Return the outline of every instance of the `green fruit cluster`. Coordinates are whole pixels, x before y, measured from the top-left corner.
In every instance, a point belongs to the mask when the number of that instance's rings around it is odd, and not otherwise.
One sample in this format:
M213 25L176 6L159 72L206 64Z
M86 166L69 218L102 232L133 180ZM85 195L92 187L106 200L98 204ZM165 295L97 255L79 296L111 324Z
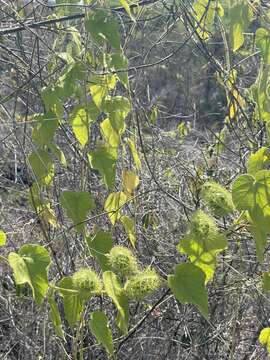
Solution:
M209 209L215 216L220 217L225 216L234 211L234 205L232 199L231 193L218 183L211 181L205 183L202 187L202 197L205 202L209 208Z
M93 270L87 268L83 268L73 274L72 279L73 284L76 289L79 290L80 294L81 297L86 299L94 295L98 295L101 294L102 289L102 285L98 276Z
M139 273L134 276L130 277L127 281L124 287L125 293L129 299L140 300L151 294L157 290L161 285L162 283L161 279L157 273L152 269L148 269L144 271Z
M116 246L114 247L113 247L108 255L109 261L111 267L114 272L121 276L125 276L125 277L133 274L137 272L138 271L138 267L137 262L131 251L127 248L122 246Z

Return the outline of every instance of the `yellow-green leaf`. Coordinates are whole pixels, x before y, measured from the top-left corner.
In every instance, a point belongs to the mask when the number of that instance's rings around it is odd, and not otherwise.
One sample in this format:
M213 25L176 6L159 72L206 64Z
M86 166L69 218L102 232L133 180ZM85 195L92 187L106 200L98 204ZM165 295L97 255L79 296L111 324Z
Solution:
M0 246L4 246L6 243L6 235L4 231L2 230L0 230Z
M139 178L134 172L125 170L122 173L122 177L124 189L129 193L132 194L134 190L138 187L139 183Z
M270 329L269 327L267 328L262 329L260 333L259 338L260 343L266 347L269 354L270 352Z
M135 224L134 220L133 220L127 216L122 216L120 220L121 220L122 223L130 241L133 247L135 248L136 241L135 228Z
M126 202L127 198L124 192L114 192L109 195L106 200L104 206L105 211L109 213L108 214L110 220L113 225L115 225L116 221L120 219L121 214L120 213L121 209L124 205Z
M88 115L85 109L81 107L78 107L74 112L71 117L72 129L76 138L82 146L83 148L87 144L89 136L89 120Z
M138 171L141 170L142 164L141 166L141 161L135 145L134 141L129 138L127 140L128 145L129 145L132 156L135 164Z

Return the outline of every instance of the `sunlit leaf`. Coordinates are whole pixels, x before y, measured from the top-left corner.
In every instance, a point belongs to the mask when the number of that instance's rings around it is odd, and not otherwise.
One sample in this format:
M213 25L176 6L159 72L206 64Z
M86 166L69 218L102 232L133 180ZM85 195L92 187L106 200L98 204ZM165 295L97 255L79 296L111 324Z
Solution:
M2 230L0 230L0 246L4 246L6 243L6 235L4 231Z
M135 173L131 171L123 170L122 173L122 177L124 189L130 194L132 194L134 190L138 187L139 183L139 178Z
M246 1L242 0L243 1L237 2L231 7L229 15L230 23L230 34L232 50L235 52L236 51L243 45L244 41L244 35L243 33L247 28L252 18L253 14L252 8L249 5Z
M135 224L134 220L133 220L127 216L122 216L120 220L121 220L122 223L130 241L133 247L135 248L136 241L135 228Z
M265 147L261 147L256 153L250 155L247 166L249 175L250 174L256 176L257 172L260 170L266 169L269 164L270 164L270 151L269 149Z
M78 107L73 113L71 118L72 128L76 138L82 146L83 147L87 144L89 136L89 118L87 112L83 107Z
M124 192L114 192L109 195L106 200L104 206L105 211L109 212L108 213L109 218L112 224L115 225L116 221L120 218L121 214L120 213L121 209L126 202L127 198Z
M135 164L138 171L141 170L142 164L141 166L141 161L135 145L134 141L129 138L128 140L127 138L127 142L130 148L131 153Z
M262 329L260 333L259 338L260 343L266 347L269 354L270 352L270 329L269 327L267 328Z

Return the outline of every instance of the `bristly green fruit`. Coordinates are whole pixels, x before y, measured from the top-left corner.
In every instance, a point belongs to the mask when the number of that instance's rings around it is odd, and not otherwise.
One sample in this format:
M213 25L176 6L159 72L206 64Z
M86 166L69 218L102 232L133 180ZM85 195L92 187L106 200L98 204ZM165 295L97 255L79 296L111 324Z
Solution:
M122 276L128 276L133 274L137 272L138 271L138 267L137 262L131 251L127 248L122 246L116 246L114 247L113 247L108 255L110 265L113 271Z
M140 300L144 299L146 296L150 295L160 288L162 284L162 281L158 274L157 274L155 270L151 269L148 269L135 275L128 279L124 287L125 293L126 295L129 299Z
M220 217L225 216L234 211L234 205L232 199L231 193L218 183L211 181L205 183L202 187L202 197L205 202L209 208L209 209L215 216Z
M74 285L74 287L78 289L80 293L80 295L83 299L87 299L94 295L98 295L101 294L102 288L102 286L100 280L98 276L93 270L87 268L83 268L73 274L72 279L72 281Z
M214 220L214 219L201 210L197 210L193 215L190 224L190 233L196 238L202 239L207 237L214 233L218 233L218 229Z

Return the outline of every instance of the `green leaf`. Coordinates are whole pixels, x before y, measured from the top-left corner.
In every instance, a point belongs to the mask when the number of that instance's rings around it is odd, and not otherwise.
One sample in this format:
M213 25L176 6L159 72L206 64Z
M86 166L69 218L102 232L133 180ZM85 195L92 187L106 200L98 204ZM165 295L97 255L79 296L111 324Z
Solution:
M41 184L48 185L50 184L54 176L54 165L52 160L50 156L47 152L47 151L40 149L38 149L32 153L28 158L29 163L31 167L35 177L35 180Z
M57 83L58 88L58 92L61 98L62 99L66 99L76 94L77 85L77 81L79 80L83 80L85 76L85 70L86 72L85 66L82 62L77 60L76 62L71 62L68 66L64 67L64 70L62 74L59 78Z
M120 213L121 208L123 207L126 202L127 198L124 192L114 192L109 195L106 200L104 206L105 211L109 213L108 214L110 220L113 225L115 225L116 221L120 219L121 214Z
M89 152L88 157L90 165L92 168L98 170L101 174L104 182L107 188L109 189L113 188L113 187L115 183L115 173L116 175L115 165L117 158L117 152L115 149L104 146L100 145L102 146L98 146L96 150Z
M255 177L247 174L239 176L234 182L232 188L232 195L233 201L238 210L248 210L253 213L257 212L261 212L263 216L270 216L270 170L261 170L256 173Z
M48 146L51 151L54 155L60 162L64 167L67 167L67 162L65 156L63 152L56 144L52 143L53 144L49 144Z
M135 20L131 12L131 10L127 0L119 0L121 5L122 5L132 20L135 21Z
M260 50L265 63L266 64L270 65L270 34L269 30L263 28L259 28L258 30L257 28L255 40L256 44Z
M135 224L134 220L133 220L127 216L122 216L121 219L121 221L127 234L130 241L133 247L135 248L136 242L135 228Z
M154 105L151 110L149 118L150 123L156 125L158 117L158 107L155 105Z
M114 89L116 85L116 78L114 74L110 74L106 75L92 76L90 80L91 85L89 87L90 91L93 101L99 110L102 106L105 99L109 93L109 91Z
M134 191L138 186L140 181L138 176L137 176L135 172L131 171L123 170L122 173L122 180L124 189L128 194L132 194Z
M215 4L212 5L208 0L197 0L195 4L194 5L195 17L196 21L195 24L198 35L204 40L207 40L210 36L211 32L211 27L214 20L215 12Z
M6 235L4 231L2 230L0 230L0 246L4 246L6 243Z
M49 301L50 309L50 313L49 313L52 323L53 323L56 335L65 340L65 336L62 327L62 323L58 307L53 295L51 295L48 300Z
M265 230L269 230L269 218L264 220L263 216L259 216L255 217L255 219L250 216L249 215L250 228L249 228L255 240L256 248L256 254L259 262L262 262L265 249L267 242L267 231ZM268 224L265 225L266 220Z
M256 117L254 118L260 121L262 120L267 122L266 127L267 125L267 132L269 136L269 131L270 109L270 97L268 89L269 89L269 71L270 71L269 67L262 64L257 78L256 83L251 86L250 91L254 104L256 104L255 111Z
M216 266L216 257L218 253L227 247L227 243L225 239L219 234L216 239L218 245L220 241L220 249L210 249L210 250L206 248L204 243L206 239L202 239L199 241L195 239L191 236L187 236L181 239L179 246L178 244L178 249L180 253L184 253L188 255L189 260L202 270L205 274L205 279L206 283L213 278ZM220 240L217 239L220 238Z
M130 148L131 153L135 164L138 171L141 170L141 166L142 167L140 158L136 148L136 146L133 140L129 139L127 139L127 142Z
M82 232L84 228L84 224L83 223L86 219L88 213L95 208L95 204L94 200L92 196L89 192L83 191L65 191L61 193L60 199L61 205L65 208L67 215L73 222L78 232Z
M86 110L82 107L78 107L73 113L71 118L72 128L76 138L82 146L83 148L87 144L89 136L89 118Z
M111 55L111 61L110 66L112 71L116 71L116 75L117 77L125 87L127 90L129 87L128 68L128 61L122 51L120 51Z
M247 166L248 170L248 173L254 176L256 176L257 172L260 170L266 169L267 167L270 163L270 151L269 149L265 147L261 147L256 153L250 155Z
M268 271L269 272L264 272L262 278L262 288L264 292L269 292L270 290L270 272Z
M168 275L168 283L170 288L176 297L180 302L184 304L189 303L196 305L204 317L208 318L208 304L207 293L205 287L205 275L203 271L198 267L190 263L185 263L176 265L174 275Z
M120 135L124 132L125 126L125 125L124 121L127 116L131 110L131 105L129 99L126 98L122 96L115 96L113 97L107 97L105 101L104 107L104 111L107 113L112 125L116 132Z
M253 15L253 12L251 8L245 1L240 1L242 2L237 2L231 7L229 15L230 23L230 34L232 49L234 53L236 51L243 45L244 41L244 37L243 33L247 28L248 27Z
M106 350L110 355L114 355L114 348L112 334L110 327L109 329L108 319L105 313L100 311L96 311L91 314L89 325L90 329L98 341L99 342L104 346Z
M106 254L108 254L113 246L113 241L111 235L111 233L103 231L98 231L94 236L93 238L88 237L86 240L89 250L92 256L94 256L101 267L101 268L103 272L109 270L110 270L109 260Z
M46 294L48 286L48 268L51 262L49 254L47 250L43 246L35 245L28 244L21 247L18 253L11 252L8 257L9 263L13 270L14 274L14 278L17 285L28 283L32 290L33 297L38 304L42 303Z
M124 293L124 291L120 284L120 283L117 277L114 273L110 271L107 271L103 273L103 281L106 293L111 298L115 305L118 311L117 324L121 331L125 334L128 332L129 310L128 312L128 300Z
M103 120L100 126L101 131L104 139L109 145L112 148L117 149L120 143L121 138L121 134L122 134L125 128L124 126L120 132L118 129L114 128L112 122L109 120L111 119L105 118L107 119Z
M259 341L261 344L266 346L268 353L270 353L270 328L265 328L261 330L259 337Z
M79 292L75 292L77 291L77 289L74 285L72 277L65 277L59 281L58 286L64 289L73 290L75 290L74 293L66 291L60 291L61 294L63 298L63 301L65 316L68 322L71 327L75 326L76 324L81 318L83 307L84 300L79 296Z
M117 20L116 22L110 13L102 10L93 11L89 12L89 14L86 18L85 23L85 27L87 31L91 34L93 38L97 43L97 44L101 45L106 41L113 47L120 50L120 37Z
M49 144L53 139L55 132L59 125L59 122L57 116L51 111L47 113L46 114L37 116L35 120L37 123L36 127L33 129L32 136L33 140L40 146L43 146Z
M63 116L64 110L63 104L59 98L59 93L58 95L59 89L56 87L46 87L42 89L41 95L42 99L44 102L45 108L48 113L51 111L57 115L59 119Z

